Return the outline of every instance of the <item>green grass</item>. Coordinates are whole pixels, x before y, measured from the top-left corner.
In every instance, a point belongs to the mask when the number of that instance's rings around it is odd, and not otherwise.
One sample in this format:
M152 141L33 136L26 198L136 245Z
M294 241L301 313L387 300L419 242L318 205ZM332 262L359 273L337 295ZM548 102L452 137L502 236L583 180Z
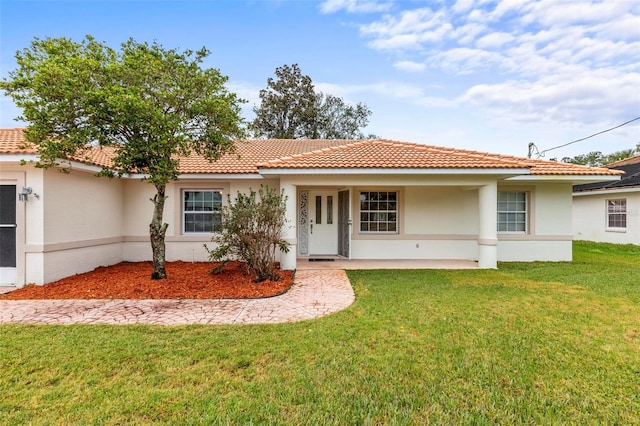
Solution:
M576 242L573 263L505 263L496 271L349 271L358 299L348 310L320 319L285 325L156 327L152 326L50 326L0 325L0 424L430 424L640 424L640 247Z

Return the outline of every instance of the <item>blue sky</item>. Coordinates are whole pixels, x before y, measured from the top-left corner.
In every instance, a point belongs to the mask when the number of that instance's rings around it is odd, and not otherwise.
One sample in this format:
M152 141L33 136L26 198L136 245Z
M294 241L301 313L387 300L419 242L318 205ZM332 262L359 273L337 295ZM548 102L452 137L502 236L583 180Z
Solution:
M138 41L158 41L167 48L196 49L205 46L212 52L205 65L216 68L229 77L228 87L249 101L244 110L246 119L253 119L252 106L259 102L258 93L278 66L296 63L311 78L319 90L339 96L352 103L363 102L374 112L367 131L390 139L525 156L530 141L541 151L581 138L640 116L640 1L488 0L429 1L417 0L373 0L135 1L3 1L0 5L0 77L6 78L15 65L14 52L27 46L34 37L69 37L78 41L88 34L115 47L131 36ZM634 147L640 142L640 120L607 133L545 154L545 158L560 158L596 150L606 153ZM17 127L25 124L13 121L20 111L5 97L0 97L0 127Z

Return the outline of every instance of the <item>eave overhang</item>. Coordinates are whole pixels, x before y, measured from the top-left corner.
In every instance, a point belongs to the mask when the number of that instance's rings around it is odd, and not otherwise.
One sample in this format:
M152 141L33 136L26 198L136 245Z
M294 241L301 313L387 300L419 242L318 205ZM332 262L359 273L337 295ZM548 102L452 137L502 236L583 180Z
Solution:
M259 167L260 175L267 176L294 175L383 175L470 175L493 176L499 176L503 178L530 174L529 168L277 168Z

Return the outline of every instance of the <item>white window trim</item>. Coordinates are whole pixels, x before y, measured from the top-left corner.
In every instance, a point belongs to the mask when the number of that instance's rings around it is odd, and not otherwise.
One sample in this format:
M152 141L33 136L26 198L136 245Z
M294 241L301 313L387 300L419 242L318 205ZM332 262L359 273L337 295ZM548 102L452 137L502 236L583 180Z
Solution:
M610 198L605 200L605 230L609 232L618 232L623 233L627 231L627 226L621 227L611 226L609 225L610 221L609 219L611 214L625 214L625 224L628 220L627 199L625 198ZM625 203L624 208L625 206L624 212L612 213L609 212L609 203L612 201L619 201L623 199Z
M524 209L525 219L524 223L525 225L525 231L503 231L497 230L497 233L503 235L528 235L530 231L530 201L531 197L529 191L513 189L499 189L497 193L523 193L525 196L525 211ZM523 213L520 211L504 211L498 210L496 205L496 228L498 228L498 213Z
M191 232L185 230L185 220L186 214L190 214L184 210L185 200L185 196L186 192L216 192L220 193L221 199L221 207L224 206L224 191L220 188L180 188L180 198L181 202L180 205L181 227L181 234L186 236L193 235L195 236L200 235L206 235L210 236L215 234L215 232ZM193 212L194 214L197 212Z

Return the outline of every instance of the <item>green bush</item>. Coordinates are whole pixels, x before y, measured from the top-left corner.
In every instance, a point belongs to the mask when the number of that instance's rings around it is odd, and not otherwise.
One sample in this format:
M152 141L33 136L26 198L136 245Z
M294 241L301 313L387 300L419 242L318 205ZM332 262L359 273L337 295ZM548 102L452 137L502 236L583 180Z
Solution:
M248 194L238 193L236 199L232 202L229 195L227 205L222 208L222 222L220 231L211 240L219 246L212 250L205 245L211 261L225 260L222 265L232 259L237 259L245 261L250 272L254 274L256 283L269 279L276 281L280 279L276 266L276 249L287 253L289 249L288 243L281 238L281 229L285 225L286 197L275 189L261 185L258 193L251 189Z

